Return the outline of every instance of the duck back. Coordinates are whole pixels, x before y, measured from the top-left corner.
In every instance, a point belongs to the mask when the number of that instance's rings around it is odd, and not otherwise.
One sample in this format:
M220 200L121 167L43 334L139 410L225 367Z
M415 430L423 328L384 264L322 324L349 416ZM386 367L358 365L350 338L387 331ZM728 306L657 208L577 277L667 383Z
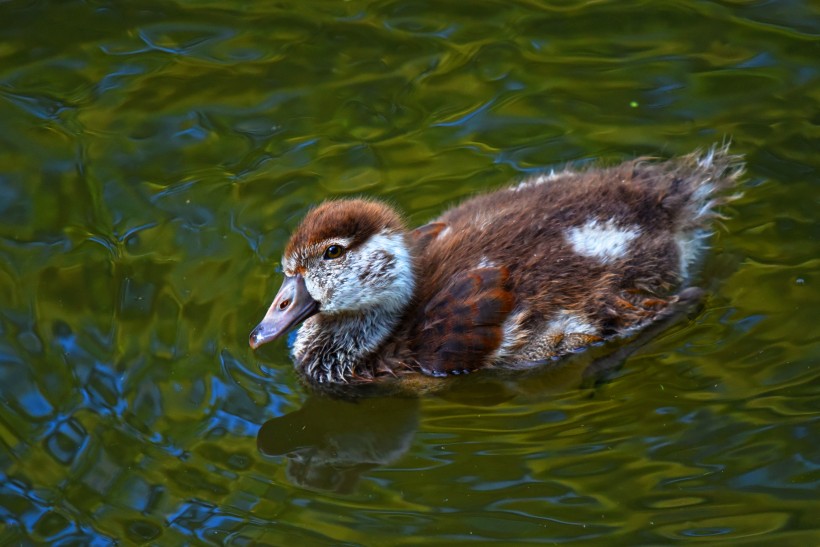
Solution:
M551 359L614 336L625 335L650 322L676 301L676 293L689 284L690 267L697 258L716 207L731 198L724 191L734 185L741 172L739 160L721 148L702 156L695 154L661 163L640 159L609 168L544 174L505 189L472 198L421 229L424 234L416 249L419 283L417 312L407 335L415 344L422 370L433 375L467 372L490 364L525 365Z

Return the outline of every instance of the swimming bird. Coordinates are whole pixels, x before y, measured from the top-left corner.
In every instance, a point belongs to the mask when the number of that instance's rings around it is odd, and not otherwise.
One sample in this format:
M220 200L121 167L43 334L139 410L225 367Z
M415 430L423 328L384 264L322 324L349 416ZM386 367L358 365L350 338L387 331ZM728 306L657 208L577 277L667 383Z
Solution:
M663 316L692 283L693 270L706 245L718 208L736 196L731 193L743 171L743 161L724 146L664 161L641 158L610 167L542 173L505 188L468 199L427 224L409 231L402 217L389 205L372 199L344 199L325 202L309 211L286 245L282 262L285 278L267 313L249 337L254 350L300 325L291 349L298 371L311 386L371 383L417 376L445 378L491 368L530 368L596 344L635 333Z

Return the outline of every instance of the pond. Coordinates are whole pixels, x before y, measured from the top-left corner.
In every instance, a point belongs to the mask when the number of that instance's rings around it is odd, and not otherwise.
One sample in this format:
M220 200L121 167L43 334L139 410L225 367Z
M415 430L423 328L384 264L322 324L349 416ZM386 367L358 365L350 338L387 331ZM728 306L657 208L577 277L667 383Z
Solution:
M0 454L0 544L109 545L115 544L324 545L567 543L625 545L723 541L739 545L810 545L820 540L820 223L820 5L806 1L513 1L435 2L422 0L266 2L141 0L133 2L6 2L0 5ZM709 291L702 307L637 344L616 348L609 373L590 382L584 371L600 357L581 354L561 367L502 385L474 379L449 396L371 398L356 403L313 396L299 383L284 340L252 352L247 339L281 282L280 258L288 235L309 208L326 198L367 195L393 202L417 227L469 196L547 169L683 154L727 140L747 161L742 198L727 206L699 281Z

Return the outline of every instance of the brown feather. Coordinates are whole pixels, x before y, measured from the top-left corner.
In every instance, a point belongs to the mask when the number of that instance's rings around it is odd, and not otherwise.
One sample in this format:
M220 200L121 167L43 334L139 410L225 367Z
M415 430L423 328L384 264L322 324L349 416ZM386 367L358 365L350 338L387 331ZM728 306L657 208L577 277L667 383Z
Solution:
M298 250L332 238L353 238L352 248L359 245L384 228L394 231L401 231L405 229L405 224L399 215L391 209L378 202L362 199L333 201L325 202L309 211L305 218L291 237L285 249L285 255L292 255Z
M514 298L508 287L508 271L504 268L478 268L460 273L430 299L421 314L418 327L420 334L416 351L421 369L425 373L436 376L471 372L483 366L486 357L500 345L502 337L502 325L512 309Z

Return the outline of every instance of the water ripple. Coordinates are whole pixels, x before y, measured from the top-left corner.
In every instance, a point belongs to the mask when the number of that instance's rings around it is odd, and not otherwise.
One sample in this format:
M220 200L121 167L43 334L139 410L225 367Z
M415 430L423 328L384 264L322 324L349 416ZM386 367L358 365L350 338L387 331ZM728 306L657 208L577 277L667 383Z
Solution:
M709 541L812 543L817 505L817 377L818 187L817 136L820 73L815 45L820 14L811 3L644 3L638 8L615 2L474 2L466 6L411 0L241 4L215 1L162 4L17 3L3 8L14 22L0 33L0 403L0 544L255 543L359 544L562 541L621 544ZM643 154L667 157L717 142L728 134L750 163L745 197L733 203L703 271L710 293L703 310L632 355L617 374L591 389L551 376L445 399L339 406L306 398L283 343L253 354L246 336L274 294L284 241L307 209L324 198L364 194L386 198L403 209L412 225L425 223L454 202L544 169L615 161Z

